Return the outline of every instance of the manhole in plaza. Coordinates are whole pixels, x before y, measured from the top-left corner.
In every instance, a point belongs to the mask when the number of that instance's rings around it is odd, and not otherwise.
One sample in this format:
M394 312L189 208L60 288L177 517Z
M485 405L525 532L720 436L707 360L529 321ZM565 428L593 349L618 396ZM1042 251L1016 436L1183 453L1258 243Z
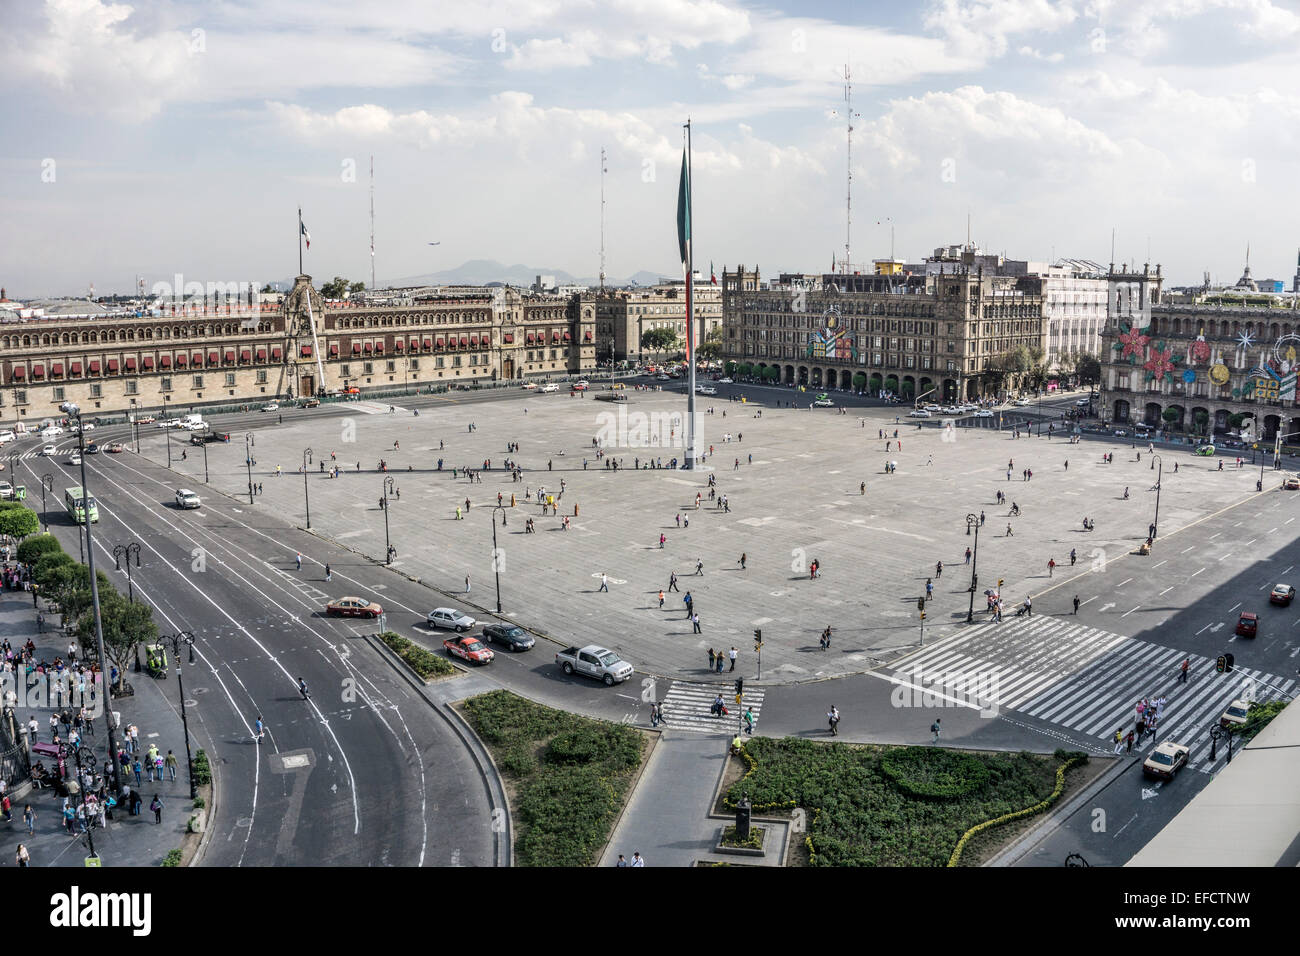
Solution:
M292 755L287 755L281 758L282 764L286 769L293 769L301 767L308 766L310 762L308 755L304 754L294 754Z
M188 699L184 701L184 702L187 707L193 707L197 706L197 700L192 699Z
M240 827L251 827L253 820L251 817L240 817L235 822L235 826Z

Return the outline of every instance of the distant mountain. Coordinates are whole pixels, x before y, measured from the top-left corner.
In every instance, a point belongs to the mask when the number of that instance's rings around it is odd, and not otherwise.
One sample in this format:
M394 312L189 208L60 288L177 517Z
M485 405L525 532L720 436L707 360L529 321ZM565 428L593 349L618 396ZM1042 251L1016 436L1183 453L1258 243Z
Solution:
M381 287L398 287L420 285L485 285L489 283L501 283L525 287L530 287L538 275L553 276L558 284L575 284L593 286L599 285L599 276L576 276L562 269L551 267L537 267L521 264L505 265L497 261L477 259L467 261L454 269L381 281ZM635 285L653 285L662 277L671 277L677 273L663 273L641 270L626 278L607 276L605 284L614 286Z

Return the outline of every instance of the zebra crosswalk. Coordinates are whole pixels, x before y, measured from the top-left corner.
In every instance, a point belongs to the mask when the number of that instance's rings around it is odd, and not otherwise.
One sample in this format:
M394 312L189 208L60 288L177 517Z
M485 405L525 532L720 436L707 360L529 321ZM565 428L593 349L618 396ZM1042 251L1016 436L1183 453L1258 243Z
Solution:
M746 709L751 710L757 728L765 692L760 688L745 689L741 706L735 703L734 683L699 684L674 680L662 702L666 728L734 736ZM722 697L728 713L725 717L714 716L710 709L718 694Z
M353 411L372 415L376 414L403 413L409 410L400 406L396 406L381 402L373 401L357 401L348 403L347 408Z
M1156 735L1158 740L1172 739L1191 747L1190 764L1209 773L1210 732L1229 703L1238 698L1262 702L1291 694L1298 682L1239 665L1228 675L1217 674L1214 657L1149 643L1078 623L1074 618L1042 616L982 625L955 639L912 656L891 671L897 681L939 693L946 699L975 706L987 714L1008 710L1068 729L1093 740L1098 751L1110 750L1116 728L1127 732L1135 727L1138 700L1165 698ZM1189 661L1187 683L1179 681L1182 661Z

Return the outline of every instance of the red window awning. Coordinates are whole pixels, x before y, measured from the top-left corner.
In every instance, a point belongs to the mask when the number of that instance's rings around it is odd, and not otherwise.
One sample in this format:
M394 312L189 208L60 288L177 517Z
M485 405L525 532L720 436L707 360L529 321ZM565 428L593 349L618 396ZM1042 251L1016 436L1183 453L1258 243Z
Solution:
M135 357L129 357L125 359L125 367L128 371L132 371L136 370L137 364Z
M553 344L559 341L559 332L556 330L552 330L551 335L551 340Z
M328 353L332 356L337 356L339 353L339 345L336 343L331 343L329 347L330 352Z
M186 354L181 354L176 357L176 364L178 368L183 368L187 366L188 359Z
M90 374L100 374L100 362L96 360L91 360L88 364L88 370Z
M529 332L526 337L527 344L533 344L535 340L535 333Z
M417 350L419 346L419 340L415 338L411 338L409 342L409 346L410 350Z
M119 361L116 359L109 359L107 362L107 366L108 372L115 373L119 371Z
M373 350L373 344L369 342L363 344L363 351L366 353L371 353Z
M445 341L443 337L438 337L436 341L436 347L439 349L443 349L445 346ZM428 340L426 340L426 348L427 346Z
M256 353L256 357L257 361L262 362L266 360L267 354L266 349L262 348L258 348Z
M242 349L241 351L240 360L244 362L250 362L252 359L252 353L251 349Z
M208 365L215 366L219 364L220 360L220 354L216 351L210 351L208 354ZM233 360L233 353L231 356Z
M592 341L592 331L589 329L584 331L584 341Z
M70 362L70 374L80 376L82 373L82 363L78 362Z
M195 367L202 367L203 363L203 357L201 353L193 353L191 360L191 364Z
M425 338L423 341L423 346L426 351L432 347L432 340L429 338ZM441 340L439 340L439 345L441 348Z
M64 376L64 369L63 364L59 362L52 363L51 372L51 376Z
M513 333L503 333L503 339L505 343L513 343Z
M571 340L571 334L569 330L565 330L563 333L563 341L568 342Z
M375 352L381 355L384 351L384 344L382 341L375 343Z
M229 349L225 351L225 360L227 363L231 363L235 362L236 358L236 353L234 349Z
M142 361L144 370L152 370L154 367L154 358L151 356L145 356Z
M160 356L160 364L161 368L170 368L172 363L171 357L167 355Z
M394 345L395 351L401 352L405 350L404 349L405 343L400 339L395 341Z
M273 361L280 361L282 357L282 349L279 347L273 347L271 355Z
M26 373L25 367L17 366L12 369L11 376L12 379L21 380L25 379Z
M40 363L37 363L32 366L32 372L33 378L44 378L45 371L44 369L44 365Z
M471 347L478 347L479 343L479 336L475 334L470 336L470 343Z
M361 344L355 341L352 345L352 350L353 354L360 354L361 350Z
M469 343L468 336L460 336L460 347L467 347Z
M301 345L301 357L311 357L312 353L312 346L308 345Z

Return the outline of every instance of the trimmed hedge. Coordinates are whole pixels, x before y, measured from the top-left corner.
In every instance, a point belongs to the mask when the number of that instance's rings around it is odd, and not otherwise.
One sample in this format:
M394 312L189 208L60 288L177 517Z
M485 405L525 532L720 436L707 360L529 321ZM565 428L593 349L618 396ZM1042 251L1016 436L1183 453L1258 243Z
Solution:
M193 771L194 781L196 785L206 785L211 783L212 779L211 769L208 757L204 749L199 749L193 759Z
M182 855L181 849L173 849L167 853L163 861L159 866L166 867L176 867L180 866Z
M386 631L379 635L380 639L423 679L438 676L443 676L455 673L456 669L450 662L394 632Z
M466 700L464 710L471 725L490 750L500 772L514 786L515 860L520 866L588 866L596 864L642 759L646 739L632 727L590 719L548 708L500 690Z
M743 793L748 793L755 812L787 811L799 807L807 813L807 845L811 866L944 866L963 836L977 825L1043 802L1052 795L1057 760L1029 753L953 753L949 756L929 756L948 752L933 748L867 746L820 742L798 738L773 739L760 737L747 740L741 750L749 769L725 794L724 804L732 809Z

